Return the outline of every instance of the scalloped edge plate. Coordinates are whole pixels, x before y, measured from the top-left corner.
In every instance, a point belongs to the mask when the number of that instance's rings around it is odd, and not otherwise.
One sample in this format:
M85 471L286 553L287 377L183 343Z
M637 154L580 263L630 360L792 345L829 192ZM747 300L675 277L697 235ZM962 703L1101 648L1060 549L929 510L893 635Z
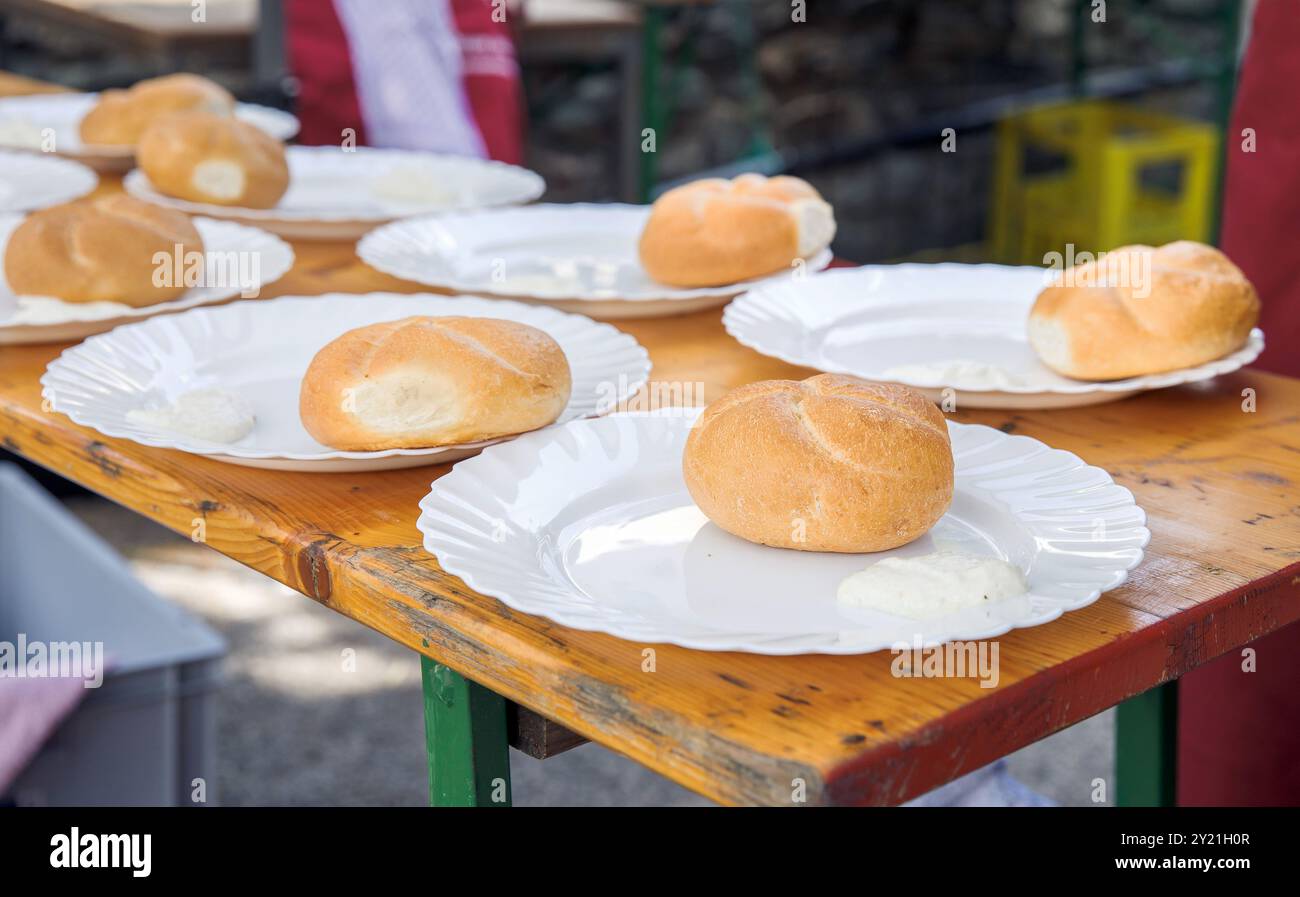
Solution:
M681 475L681 449L700 409L679 409L657 414L623 414L578 421L492 447L433 482L417 523L426 550L470 587L511 607L576 629L598 631L636 642L669 643L695 649L779 655L867 653L897 646L993 638L1015 628L1037 626L1090 604L1125 581L1150 539L1145 514L1130 491L1071 453L982 425L948 424L956 463L954 505L931 532L907 546L867 556L801 552L747 543L708 522L690 500ZM1028 596L927 622L836 605L833 590L842 578L889 554L923 554L950 543L1020 565L1030 585Z
M80 121L98 99L98 93L53 92L0 98L0 136L6 128L30 128L33 132L31 140L40 141L39 130L52 128L55 140L54 153L82 163L99 172L126 172L134 162L134 146L86 144L81 141L79 133ZM288 141L298 133L300 123L294 114L271 107L248 103L237 103L235 113L237 117L259 127L280 141ZM42 151L39 142L12 138L0 144L5 148L33 152Z
M62 313L58 318L37 323L8 323L18 300L9 290L0 273L0 345L58 342L77 339L110 330L120 325L227 301L241 294L239 286L191 288L178 299L141 307L133 307L112 303L70 303L44 297L42 301L56 304L50 307ZM293 267L295 256L292 247L278 237L258 228L226 221L194 218L193 222L203 238L206 252L260 252L260 278L257 288L259 292L285 275ZM0 216L0 258L2 258L10 234L22 219L22 215Z
M497 161L420 151L358 147L348 151L336 146L290 146L285 149L290 172L290 188L277 206L269 209L254 209L194 202L171 197L156 190L141 169L132 170L123 180L124 190L139 198L184 212L250 223L284 236L305 239L355 239L378 225L414 216L446 213L532 202L546 191L542 176L524 168ZM402 202L385 195L382 179L388 172L402 173L402 166L429 174L442 185L453 185L455 193L421 202Z
M720 305L746 289L791 279L787 272L721 287L677 288L653 282L641 271L636 249L650 206L610 203L552 204L415 218L389 224L368 233L358 244L357 254L370 266L390 275L437 288L541 303L607 318L651 317L680 314ZM527 267L546 266L546 273L532 272L512 285L509 279L511 258L520 258ZM834 258L828 249L805 262L801 273L824 270ZM632 288L617 284L619 277L640 281ZM503 278L496 278L493 264L499 258ZM497 252L504 240L508 250Z
M914 387L936 402L953 398L957 407L1009 409L1071 407L1113 401L1145 391L1204 380L1239 369L1255 360L1264 349L1264 332L1255 329L1242 349L1196 367L1114 381L1075 381L1056 374L1031 357L1025 383L996 385L892 375L889 366L874 368L870 362L875 356L864 352L862 363L842 363L825 357L829 340L851 328L859 335L874 329L876 341L897 340L909 354L909 364L949 361L948 357L932 357L944 333L962 336L1002 327L997 338L1027 345L1024 322L1050 271L1043 268L942 263L879 265L826 272L799 281L765 285L741 295L724 310L723 323L728 333L744 346L795 365ZM862 312L879 313L878 321L862 321ZM926 304L946 301L949 307L927 310ZM961 315L950 311L961 305Z
M156 447L180 450L238 465L284 470L340 472L403 468L456 461L504 439L441 447L364 452L329 450L299 451L252 447L246 436L243 446L208 442L127 419L131 409L150 410L193 388L224 387L242 391L255 405L273 371L291 370L297 381L318 349L348 329L415 315L467 315L516 320L548 331L565 350L573 373L573 393L559 422L606 412L635 393L648 378L651 365L646 351L634 338L606 324L551 309L475 297L380 293L335 293L318 296L291 296L237 303L144 321L92 338L66 350L48 366L40 381L51 408L105 435ZM238 370L255 372L243 386L214 381L204 366L220 367L225 358L237 358ZM296 393L275 426L300 429ZM294 437L313 443L303 430Z

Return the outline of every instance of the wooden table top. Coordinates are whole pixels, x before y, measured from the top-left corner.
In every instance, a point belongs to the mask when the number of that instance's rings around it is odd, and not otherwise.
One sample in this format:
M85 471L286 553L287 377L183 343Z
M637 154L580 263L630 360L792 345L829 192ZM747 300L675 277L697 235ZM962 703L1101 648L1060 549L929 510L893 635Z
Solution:
M244 468L101 436L42 408L38 378L62 346L0 347L0 444L186 535L203 519L209 545L524 705L711 798L728 803L790 804L802 781L808 803L899 803L1300 618L1300 381L1248 371L1091 408L1037 412L959 411L954 418L1033 436L1104 468L1134 493L1149 515L1152 540L1145 560L1124 586L1052 623L1000 638L1000 684L987 690L975 679L894 678L891 655L768 657L657 646L653 672L643 668L643 644L573 630L516 612L471 591L423 552L415 525L419 500L444 467L364 474L281 473ZM709 400L745 382L810 373L748 350L726 336L717 310L676 318L618 323L649 349L655 381L703 382ZM264 294L419 289L365 268L349 244L299 244L294 269ZM1253 390L1257 411L1243 411L1243 390Z

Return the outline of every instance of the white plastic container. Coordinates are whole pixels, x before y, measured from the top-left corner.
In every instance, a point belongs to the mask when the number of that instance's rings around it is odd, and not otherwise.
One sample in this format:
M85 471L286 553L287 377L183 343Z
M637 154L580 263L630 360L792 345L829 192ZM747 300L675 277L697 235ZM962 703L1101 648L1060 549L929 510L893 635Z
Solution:
M31 641L102 642L107 670L100 688L88 689L84 701L60 726L2 799L25 805L202 805L192 799L201 780L206 804L216 803L213 694L219 682L220 659L226 651L224 640L203 622L152 594L132 576L125 561L13 465L0 463L0 640L16 643L19 632Z

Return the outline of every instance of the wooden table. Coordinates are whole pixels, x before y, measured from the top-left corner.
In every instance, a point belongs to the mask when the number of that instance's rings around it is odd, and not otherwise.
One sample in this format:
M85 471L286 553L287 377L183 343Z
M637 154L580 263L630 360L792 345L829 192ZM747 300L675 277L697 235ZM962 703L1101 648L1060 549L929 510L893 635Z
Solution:
M38 378L63 345L0 348L0 444L185 535L203 520L209 545L423 654L435 803L492 802L508 784L502 697L648 766L692 789L724 803L898 803L1144 691L1129 720L1152 728L1122 759L1119 787L1130 803L1168 800L1167 731L1156 724L1169 703L1167 684L1194 667L1300 618L1300 381L1248 371L1102 406L1045 412L957 412L954 417L1036 437L1109 470L1148 510L1153 537L1146 559L1125 586L1048 625L1006 634L1000 641L1000 683L986 690L974 679L894 678L889 652L853 657L768 657L651 646L564 628L472 592L423 551L415 525L418 501L445 467L356 475L281 473L244 468L102 437L42 408ZM656 381L703 382L709 400L747 381L809 374L741 347L724 333L716 310L683 317L618 324L649 348ZM265 294L417 289L363 267L348 244L297 244L297 264ZM1248 389L1257 410L1242 410ZM654 649L653 672L643 652Z

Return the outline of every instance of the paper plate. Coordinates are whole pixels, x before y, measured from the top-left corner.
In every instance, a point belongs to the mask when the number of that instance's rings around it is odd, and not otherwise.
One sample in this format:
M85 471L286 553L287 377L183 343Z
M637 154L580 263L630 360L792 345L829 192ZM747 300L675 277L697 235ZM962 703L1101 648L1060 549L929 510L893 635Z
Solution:
M640 265L636 248L650 207L618 204L541 204L527 207L413 219L387 225L368 234L358 245L358 255L368 264L388 274L439 288L542 302L565 309L607 318L649 317L678 314L719 305L755 284L776 283L828 266L833 258L828 250L780 275L719 287L684 289L653 282Z
M577 421L488 449L434 482L417 523L428 549L444 569L515 610L642 643L668 642L696 649L774 654L857 654L893 647L992 638L1016 628L1040 625L1091 603L1120 584L1140 561L1149 538L1144 515L1130 492L1071 453L984 426L949 424L957 473L953 506L928 534L900 549L867 555L804 552L758 545L728 534L706 519L687 494L681 471L681 450L699 409L662 414L620 415ZM882 556L927 554L938 547L1000 558L1021 568L1030 588L1026 596L923 621L837 604L837 584Z
M318 443L303 429L298 412L300 382L311 359L321 347L350 329L414 315L465 315L518 321L546 331L560 344L570 362L573 384L571 398L558 422L604 413L637 391L651 370L647 353L633 338L606 324L545 308L478 298L380 293L332 294L317 297L285 297L196 310L122 327L68 349L49 366L41 382L53 409L106 435L158 447L181 450L244 466L315 472L367 471L446 463L471 455L498 440L435 448L359 452L334 450ZM252 406L258 422L248 436L233 444L208 442L141 422L129 412L165 407L187 391L218 387L238 393Z
M827 272L807 279L764 285L737 298L724 312L724 326L736 340L760 352L800 366L915 387L937 402L950 399L963 408L1047 408L1089 405L1121 399L1139 392L1212 378L1250 364L1263 350L1263 332L1255 329L1242 349L1205 364L1175 371L1111 381L1082 381L1063 377L1043 365L1028 342L1025 325L1035 298L1055 273L1044 268L954 264L899 264Z
M310 240L324 239L337 240L354 239L378 225L410 216L530 202L546 190L542 177L526 169L494 161L424 152L389 149L291 146L286 151L290 174L290 189L272 209L249 209L191 202L158 193L143 172L135 169L124 178L124 189L138 197L186 212L251 223L286 237Z
M242 294L254 295L289 271L294 261L293 249L281 239L260 229L223 221L195 218L194 223L204 241L206 270L203 281L208 286L194 286L175 300L139 307L107 302L71 303L49 297L15 296L0 273L0 344L42 343L72 340L109 330L124 323L228 300ZM22 220L22 215L0 215L0 259L4 255L10 235Z

